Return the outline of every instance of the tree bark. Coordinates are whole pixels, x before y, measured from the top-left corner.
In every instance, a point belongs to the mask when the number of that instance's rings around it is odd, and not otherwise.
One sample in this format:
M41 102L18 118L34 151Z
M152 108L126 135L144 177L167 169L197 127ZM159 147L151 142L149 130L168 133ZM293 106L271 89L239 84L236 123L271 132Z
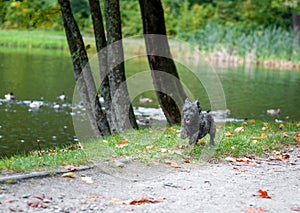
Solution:
M124 59L123 46L122 42L121 21L120 13L119 8L119 0L105 0L104 2L105 8L106 26L108 49L107 58L109 74L108 75L109 78L110 92L112 99L112 121L116 131L121 132L129 128L138 128L131 103L129 97L125 74Z
M110 125L110 130L112 131L114 129L112 121L111 105L112 99L111 101L110 88L108 75L107 52L107 45L104 27L100 5L100 4L99 0L89 0L90 7L92 18L94 29L94 34L95 38L98 57L100 77L101 86L100 84L101 93L100 93L104 100L105 111L107 116L108 121Z
M179 80L179 76L177 72L176 67L171 55L167 38L165 24L163 7L160 0L139 0L140 7L143 23L143 28L147 54L153 80L154 86L156 90L156 95L169 124L176 124L180 123L181 119L180 111L174 100L177 100L177 105L182 106L186 97L187 97ZM156 36L152 34L158 34L164 36ZM169 91L167 95L164 91ZM171 76L175 78L168 78ZM162 72L166 73L165 76Z
M300 15L295 13L292 13L293 28L294 34L294 44L295 46L299 46L300 44Z
M102 111L98 96L97 95L97 90L92 75L86 51L82 37L76 21L73 15L71 8L70 1L68 0L57 0L60 5L65 30L70 52L72 58L74 74L77 88L79 92L81 98L87 110L91 126L94 132L96 137L110 135L110 130L109 125L107 121L106 116Z

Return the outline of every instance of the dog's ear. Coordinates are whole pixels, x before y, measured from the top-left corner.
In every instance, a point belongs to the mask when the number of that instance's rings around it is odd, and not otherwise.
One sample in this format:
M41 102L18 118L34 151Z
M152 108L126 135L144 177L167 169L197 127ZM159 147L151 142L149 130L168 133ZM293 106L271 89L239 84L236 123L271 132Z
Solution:
M185 101L185 103L190 103L190 102L189 98L186 98Z
M195 103L196 104L198 108L200 108L200 104L199 100L196 100Z

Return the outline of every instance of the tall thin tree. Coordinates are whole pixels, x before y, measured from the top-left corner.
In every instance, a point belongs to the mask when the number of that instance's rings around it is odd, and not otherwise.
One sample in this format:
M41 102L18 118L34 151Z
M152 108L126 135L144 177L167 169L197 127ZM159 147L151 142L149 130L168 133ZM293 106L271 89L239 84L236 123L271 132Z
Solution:
M101 9L99 0L89 0L91 14L93 23L94 33L95 38L98 57L101 86L100 84L101 90L101 95L104 99L104 103L106 115L110 125L111 131L114 129L112 121L111 106L111 101L112 103L110 92L109 80L108 75L107 52L107 44L104 27Z
M186 95L179 80L179 76L177 72L176 67L171 55L167 37L166 32L164 14L163 8L160 0L139 0L140 7L142 18L143 24L143 28L147 54L156 93L158 100L167 119L170 124L175 124L180 123L181 118L179 109L174 100L178 100L177 102L180 106L183 105ZM162 91L173 91L170 95ZM162 75L162 72L166 73L170 77L166 77L166 75ZM154 36L156 35L164 35L162 36Z
M138 128L131 103L129 97L125 74L124 59L123 45L122 41L121 20L119 6L119 0L105 0L104 2L106 22L107 42L107 60L108 64L110 92L112 99L112 121L114 126L118 132L123 130L127 128Z
M81 98L84 104L87 109L88 114L91 125L94 132L97 137L101 136L110 135L110 130L108 122L105 113L102 111L100 102L98 98L97 91L93 77L91 71L88 58L83 40L75 18L74 18L69 0L57 0L60 6L64 24L64 26L68 43L70 52L72 58L74 74L77 88Z

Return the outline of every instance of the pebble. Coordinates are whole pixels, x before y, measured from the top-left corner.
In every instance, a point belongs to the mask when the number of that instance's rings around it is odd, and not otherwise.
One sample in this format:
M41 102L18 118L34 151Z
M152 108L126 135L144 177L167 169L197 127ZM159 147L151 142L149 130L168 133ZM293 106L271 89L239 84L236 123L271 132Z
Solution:
M25 194L20 197L24 198L28 198L32 195L30 194Z
M49 199L44 198L46 199L43 199L43 202L46 203L51 203L53 201Z

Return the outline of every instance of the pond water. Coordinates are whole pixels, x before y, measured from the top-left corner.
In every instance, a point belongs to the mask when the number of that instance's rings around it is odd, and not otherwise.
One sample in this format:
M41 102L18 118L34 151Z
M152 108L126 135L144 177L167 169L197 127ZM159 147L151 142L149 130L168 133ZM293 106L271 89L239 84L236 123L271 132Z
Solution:
M13 49L1 48L0 55L0 156L8 156L18 153L26 153L31 150L42 148L71 144L77 141L72 120L72 97L74 90L74 80L71 61L68 52L49 50L23 49ZM299 109L300 101L300 72L293 70L278 70L255 67L248 68L242 67L216 67L214 68L220 79L226 97L226 106L230 111L230 117L240 119L282 119L300 120L300 113ZM203 86L197 80L193 74L189 72L182 66L178 65L179 74L184 83L195 97L200 99L202 107L207 110L211 108L210 101ZM129 72L127 76L131 76L142 70L149 70L145 60L134 60L126 61L126 68ZM141 105L138 99L140 95L153 99L151 103L141 104L145 107L157 107L158 105L153 91L145 91L134 99L133 104L136 106ZM43 105L38 110L30 109L28 105L31 100L42 101ZM281 108L281 113L277 116L268 116L265 110ZM16 101L6 101L3 95L13 91ZM63 92L67 95L67 99L63 101L56 99ZM52 107L55 102L59 103L61 107L58 111ZM148 82L152 79L143 79ZM40 141L39 146L36 140ZM135 82L140 84L143 82Z

